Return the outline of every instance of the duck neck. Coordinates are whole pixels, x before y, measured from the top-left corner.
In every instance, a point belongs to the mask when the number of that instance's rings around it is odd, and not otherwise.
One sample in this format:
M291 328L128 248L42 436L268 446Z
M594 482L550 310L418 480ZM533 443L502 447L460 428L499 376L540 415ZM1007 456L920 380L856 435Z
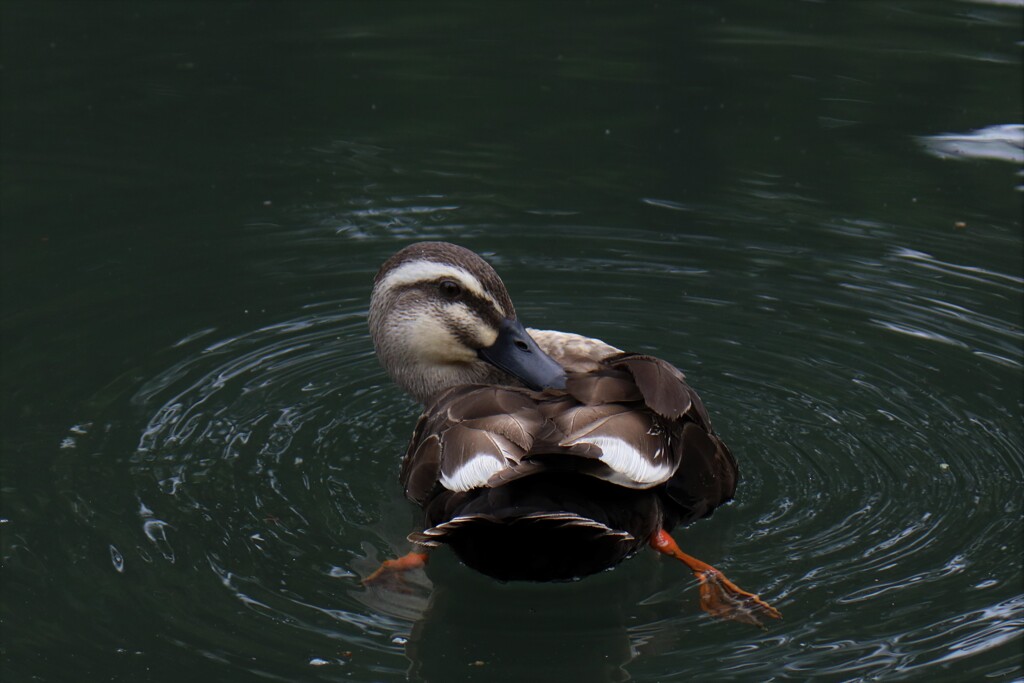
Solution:
M401 344L387 338L375 338L374 343L377 357L395 384L421 404L428 405L436 396L452 387L467 384L489 384L511 386L522 386L517 380L499 369L481 360L469 362L440 362L423 359Z

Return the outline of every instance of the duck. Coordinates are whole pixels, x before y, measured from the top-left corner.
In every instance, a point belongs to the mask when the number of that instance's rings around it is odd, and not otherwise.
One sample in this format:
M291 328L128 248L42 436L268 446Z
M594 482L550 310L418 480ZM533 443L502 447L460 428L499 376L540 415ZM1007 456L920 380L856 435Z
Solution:
M385 562L363 581L369 585L425 565L432 550L445 545L468 567L502 581L570 581L607 570L648 547L683 563L699 581L701 608L712 616L763 626L766 618L781 618L780 612L757 595L741 589L712 566L682 551L670 532L708 516L733 498L739 478L737 460L713 428L706 407L678 368L656 356L623 351L599 339L569 332L528 328L519 320L507 288L493 267L474 251L448 242L413 243L389 257L375 274L367 321L376 356L391 380L423 406L401 465L400 478L406 497L423 509L423 525L408 536L414 550Z

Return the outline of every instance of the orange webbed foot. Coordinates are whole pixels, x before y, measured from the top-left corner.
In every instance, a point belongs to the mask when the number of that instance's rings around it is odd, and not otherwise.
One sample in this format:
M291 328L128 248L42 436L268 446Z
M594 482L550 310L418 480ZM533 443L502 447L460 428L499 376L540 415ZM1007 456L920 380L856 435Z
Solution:
M707 613L716 617L745 623L764 628L763 618L781 619L782 615L778 610L763 600L758 595L742 590L717 570L713 568L696 574L700 582L701 607Z
M780 612L755 594L742 590L712 566L682 552L671 536L665 530L660 530L651 537L650 542L653 548L682 562L692 571L700 583L701 607L706 613L719 618L733 620L764 628L763 618L768 617L776 619L783 618Z
M420 568L426 565L428 558L427 553L413 551L399 558L386 560L372 573L361 581L363 585L380 585L401 588L402 584L401 577L408 571Z

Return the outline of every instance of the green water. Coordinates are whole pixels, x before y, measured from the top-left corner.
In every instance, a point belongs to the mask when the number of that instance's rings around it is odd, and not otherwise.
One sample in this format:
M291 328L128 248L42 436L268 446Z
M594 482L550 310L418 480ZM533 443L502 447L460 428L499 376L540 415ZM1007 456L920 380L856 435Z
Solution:
M561 4L9 2L1 4L2 455L0 676L10 681L508 681L1021 680L1024 615L1022 555L1022 150L1021 113L1021 3L947 2L619 3ZM443 551L401 592L364 588L359 581L383 559L403 552L417 512L402 496L396 475L418 408L391 386L374 359L364 324L370 285L378 265L401 246L421 238L452 240L485 254L503 276L526 324L592 334L628 350L655 352L686 371L742 467L737 501L676 535L681 546L780 607L786 618L766 631L710 619L699 611L695 581L678 564L645 552L607 573L572 584L501 584L473 573Z

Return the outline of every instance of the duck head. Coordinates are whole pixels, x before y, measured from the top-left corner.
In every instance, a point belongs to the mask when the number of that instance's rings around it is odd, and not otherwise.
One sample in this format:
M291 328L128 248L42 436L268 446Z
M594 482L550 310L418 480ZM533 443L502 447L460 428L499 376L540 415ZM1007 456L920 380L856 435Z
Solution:
M405 247L385 262L375 278L369 313L369 329L378 358L393 380L408 393L423 403L452 386L474 383L523 386L533 389L564 388L566 377L562 367L542 351L518 319L506 288L492 267L472 251L450 243L424 242Z

